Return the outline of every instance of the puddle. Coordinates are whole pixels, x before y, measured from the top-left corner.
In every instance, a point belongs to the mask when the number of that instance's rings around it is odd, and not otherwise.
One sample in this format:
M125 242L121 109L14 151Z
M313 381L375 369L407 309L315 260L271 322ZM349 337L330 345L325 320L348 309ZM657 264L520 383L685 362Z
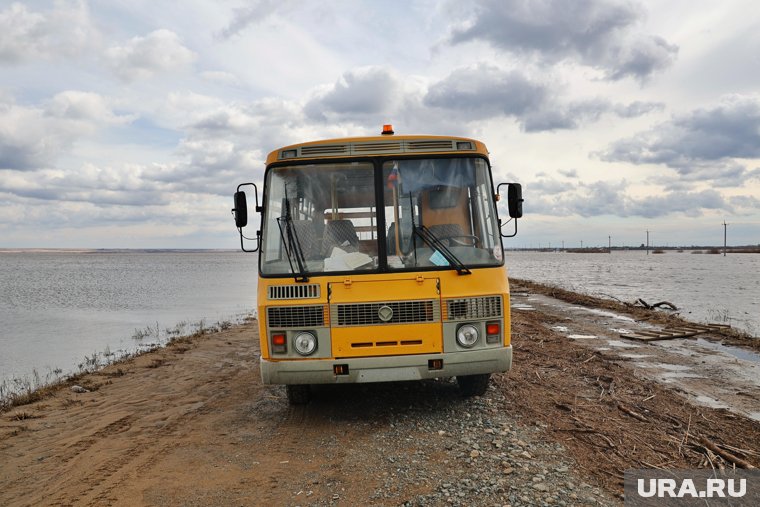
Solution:
M618 340L608 340L608 345L612 347L621 348L639 348L640 346L641 345L637 345L629 343L628 343Z
M625 316L612 312L598 309L582 307L577 306L572 308L582 310L601 316L629 322L636 322L633 318Z
M620 354L620 357L636 360L638 360L652 357L651 355L639 354Z
M634 332L628 329L626 329L610 328L610 332L611 331L618 334L625 335L629 334L633 334Z
M534 307L527 305L512 305L512 309L516 310L527 311L534 311L535 309Z
M607 351L610 351L611 349L607 347L599 347L594 349L597 351L601 351L603 352Z
M690 373L681 371L670 371L660 374L659 378L666 382L674 381L679 379L700 378L706 378L702 376L694 373Z
M699 403L708 406L712 408L729 408L729 406L713 398L703 395L698 395L693 399Z
M723 344L706 340L702 338L699 338L695 341L701 346L725 353L740 359L751 362L760 363L760 354L751 351L736 347L723 345Z
M760 412L749 412L748 415L751 419L758 421L760 421Z
M667 370L671 372L683 372L688 371L693 367L684 365L678 365L666 363L641 362L636 364L637 367L644 368L649 368L653 369L657 368Z
M572 334L567 336L569 337L567 338L576 339L590 339L599 338L595 335L584 335L576 334Z
M552 329L555 330L562 332L568 332L569 330L569 328L565 326L553 326Z

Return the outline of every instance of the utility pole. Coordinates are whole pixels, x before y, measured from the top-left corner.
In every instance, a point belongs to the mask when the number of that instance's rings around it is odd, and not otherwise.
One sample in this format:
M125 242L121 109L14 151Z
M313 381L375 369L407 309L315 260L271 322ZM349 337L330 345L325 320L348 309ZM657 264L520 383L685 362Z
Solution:
M564 244L564 240L562 240L562 248L563 252L565 248Z
M611 254L611 236L608 236L608 253Z
M726 254L727 242L726 243L727 235L727 225L725 221L725 219L723 223L724 229L724 242L723 255L725 258Z
M646 233L647 237L646 246L646 254L649 255L649 232L647 229Z

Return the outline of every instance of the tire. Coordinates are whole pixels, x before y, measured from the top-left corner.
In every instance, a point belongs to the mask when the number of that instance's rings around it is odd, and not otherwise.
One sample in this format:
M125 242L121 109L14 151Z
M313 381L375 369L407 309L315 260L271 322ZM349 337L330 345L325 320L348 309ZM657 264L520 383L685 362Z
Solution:
M288 400L290 405L301 405L308 404L310 400L311 396L310 385L286 385L286 391Z
M476 375L457 376L457 380L461 394L466 397L481 396L485 394L487 390L490 378L490 374L480 374Z

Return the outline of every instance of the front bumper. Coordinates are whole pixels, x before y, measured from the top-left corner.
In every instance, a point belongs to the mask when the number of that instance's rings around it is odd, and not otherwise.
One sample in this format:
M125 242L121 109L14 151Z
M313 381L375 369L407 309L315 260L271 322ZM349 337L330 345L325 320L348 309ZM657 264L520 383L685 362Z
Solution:
M426 354L403 356L384 356L361 358L270 361L262 358L259 363L263 384L319 384L405 381L502 372L508 371L511 367L512 359L512 347L503 347L452 353ZM334 365L348 365L348 375L334 375ZM431 370L428 366L430 360L443 360L443 368Z

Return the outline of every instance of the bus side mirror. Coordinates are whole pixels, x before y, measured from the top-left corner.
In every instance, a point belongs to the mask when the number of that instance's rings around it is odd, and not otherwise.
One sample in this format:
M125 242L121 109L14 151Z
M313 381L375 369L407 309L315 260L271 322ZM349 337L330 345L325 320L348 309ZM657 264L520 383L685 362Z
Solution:
M508 209L510 217L515 218L521 218L523 215L522 205L523 201L521 186L519 183L508 184Z
M256 248L251 251L245 247L244 239L253 239L247 238L243 235L243 229L248 223L248 215L247 200L245 192L240 189L245 186L252 186L255 198L255 212L262 212L263 208L259 204L257 186L253 183L243 183L237 186L237 190L234 194L234 207L231 211L235 221L235 224L239 231L241 245L241 249L246 252L254 252L258 251L260 244L260 231L257 231L256 238Z
M500 183L497 187L496 201L500 196L500 189L503 185L507 185L507 198L508 212L511 219L514 219L514 233L507 235L501 233L501 237L514 237L517 233L517 219L522 217L523 215L522 205L523 201L521 184L517 183ZM501 230L503 224L499 219L499 229Z
M508 213L511 218L520 218L523 216L522 205L523 201L521 184L517 183L500 183L497 187L496 201L500 200L500 188L505 185L508 187L507 194Z
M237 191L234 195L234 207L232 210L234 216L236 227L241 228L246 227L248 219L247 214L247 202L245 192L241 191Z

